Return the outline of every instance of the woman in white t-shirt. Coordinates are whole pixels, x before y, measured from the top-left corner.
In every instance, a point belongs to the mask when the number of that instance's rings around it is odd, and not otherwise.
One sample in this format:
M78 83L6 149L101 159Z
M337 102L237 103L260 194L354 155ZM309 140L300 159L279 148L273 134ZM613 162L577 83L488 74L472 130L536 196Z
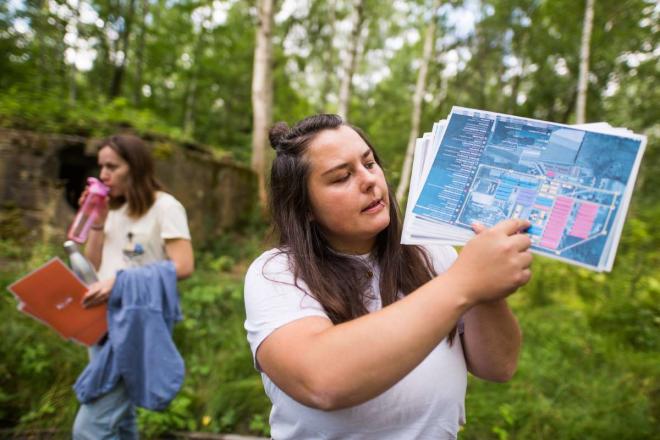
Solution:
M102 141L98 154L101 181L111 189L104 209L91 229L85 249L85 254L98 271L99 282L91 285L83 300L84 307L93 307L108 301L118 271L125 268L141 266L168 259L173 262L178 280L190 276L194 268L194 260L185 208L172 196L162 191L154 173L154 163L149 151L141 139L131 135L116 135ZM75 440L107 438L134 439L138 437L134 408L121 382L116 387L92 403L81 405L74 424L73 435ZM86 197L86 190L81 197L80 202Z
M452 247L424 248L400 244L400 220L396 201L388 188L378 156L363 134L334 115L317 115L305 119L291 128L280 122L271 129L270 140L276 154L271 171L271 210L280 246L264 253L249 268L245 281L246 327L255 362L273 405L270 418L271 434L274 439L454 439L464 419L464 400L467 371L485 380L506 381L514 375L522 337L516 320L507 305L505 298L531 278L530 239L520 232L530 225L526 221L508 220L488 230L475 224L476 237L465 246L458 258Z

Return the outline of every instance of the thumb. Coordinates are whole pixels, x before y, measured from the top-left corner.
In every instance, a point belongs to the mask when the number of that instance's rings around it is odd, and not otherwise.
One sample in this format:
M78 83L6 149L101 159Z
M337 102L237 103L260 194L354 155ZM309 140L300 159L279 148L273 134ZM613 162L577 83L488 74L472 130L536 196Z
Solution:
M471 224L473 230L477 235L485 231L487 228L486 226L480 223L476 222L475 222Z

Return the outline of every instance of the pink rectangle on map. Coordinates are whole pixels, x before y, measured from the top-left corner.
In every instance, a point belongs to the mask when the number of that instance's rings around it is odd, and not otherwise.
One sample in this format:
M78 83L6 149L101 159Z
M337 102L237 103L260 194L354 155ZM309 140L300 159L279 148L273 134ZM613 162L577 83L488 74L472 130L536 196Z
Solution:
M541 246L553 249L558 247L561 240L562 234L565 228L574 202L571 198L559 196L555 200L554 205L540 243Z
M576 214L575 221L569 233L569 235L579 238L587 239L591 230L596 216L598 212L598 205L586 202L585 203L581 203Z

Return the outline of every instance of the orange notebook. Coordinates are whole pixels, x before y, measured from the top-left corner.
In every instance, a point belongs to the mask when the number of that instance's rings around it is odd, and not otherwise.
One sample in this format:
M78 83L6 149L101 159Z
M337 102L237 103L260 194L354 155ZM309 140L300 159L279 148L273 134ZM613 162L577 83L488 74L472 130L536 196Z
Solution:
M30 316L50 326L64 338L73 340L88 346L97 343L107 331L106 304L87 309L83 307L81 301L88 287L58 258L53 258L45 264L12 284L8 288L17 298L20 302L18 309Z

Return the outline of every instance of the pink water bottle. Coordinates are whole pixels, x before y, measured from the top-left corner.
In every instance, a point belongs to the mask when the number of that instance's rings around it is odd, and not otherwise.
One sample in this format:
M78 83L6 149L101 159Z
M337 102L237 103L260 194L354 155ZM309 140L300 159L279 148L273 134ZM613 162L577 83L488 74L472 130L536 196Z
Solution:
M88 193L73 222L70 227L67 235L69 239L79 243L84 243L87 239L90 227L92 226L99 214L99 212L106 197L108 196L109 188L96 178L91 177L87 179L88 187Z

